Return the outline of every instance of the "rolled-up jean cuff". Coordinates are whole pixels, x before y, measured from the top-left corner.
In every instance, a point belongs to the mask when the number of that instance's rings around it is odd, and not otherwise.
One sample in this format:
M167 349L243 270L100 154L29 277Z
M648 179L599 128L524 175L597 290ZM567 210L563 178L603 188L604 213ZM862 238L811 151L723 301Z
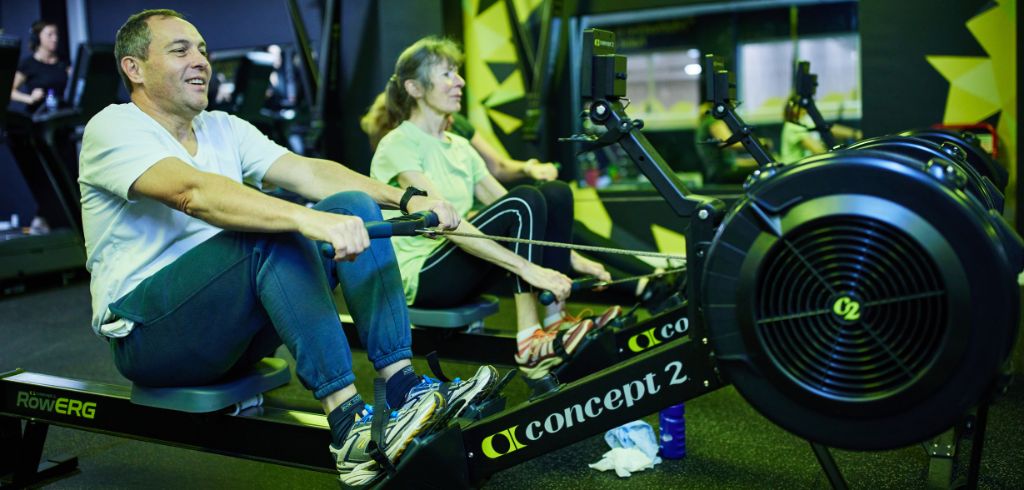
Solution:
M344 388L354 383L355 381L355 376L351 371L345 374L316 388L313 393L314 397L318 400L321 400L327 396Z
M375 369L380 370L390 365L402 360L411 359L412 357L412 353L411 349L405 348L406 349L401 349L378 359L370 359Z

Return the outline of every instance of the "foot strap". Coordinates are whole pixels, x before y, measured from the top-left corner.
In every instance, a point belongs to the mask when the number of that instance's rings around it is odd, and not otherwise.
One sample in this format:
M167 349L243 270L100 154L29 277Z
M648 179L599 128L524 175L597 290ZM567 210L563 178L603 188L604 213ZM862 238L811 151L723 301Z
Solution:
M438 355L436 351L433 351L427 354L426 358L428 365L434 376L436 378L442 382L451 382L450 378L446 376L441 367Z
M564 361L568 361L571 357L566 351L564 346L563 339L564 335L568 332L568 330L564 330L558 332L552 342L552 347L556 356L560 358Z
M511 380L515 378L519 371L518 369L510 369L491 389L489 393L478 403L482 404L488 401L499 397L504 388Z
M386 399L386 383L384 378L379 377L374 380L374 418L371 423L371 439L367 445L367 452L389 476L394 476L397 472L392 462L388 459L385 433L390 417L390 411Z

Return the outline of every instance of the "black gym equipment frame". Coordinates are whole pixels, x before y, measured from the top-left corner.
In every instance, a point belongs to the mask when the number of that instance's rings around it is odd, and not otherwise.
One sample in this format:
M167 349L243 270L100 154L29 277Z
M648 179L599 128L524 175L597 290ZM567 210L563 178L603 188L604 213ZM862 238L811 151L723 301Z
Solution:
M594 51L593 56L583 56L594 65L584 64L584 95L594 99L588 113L590 120L608 130L600 137L577 136L572 138L588 147L616 143L622 146L680 216L693 218L687 231L689 331L685 337L652 347L630 359L562 386L557 391L466 427L454 426L413 445L396 471L392 470L381 486L400 487L407 484L460 486L479 485L492 473L615 426L621 422L700 395L722 386L713 350L708 346L700 298L701 279L710 243L723 215L722 203L688 194L685 187L677 184L656 152L650 150L639 130L643 123L627 119L617 99L624 95L625 63L613 54L614 40L601 37L608 33L588 31L584 36L583 48ZM707 58L708 96L715 102L714 116L724 120L734 132L734 141L741 141L762 165L756 176L769 177L775 172L775 164L732 109L729 73L719 68L713 57ZM833 488L846 488L846 484L827 447L817 442L809 443ZM980 451L972 453L970 473L975 484ZM979 413L986 411L988 400L980 400ZM466 455L463 461L449 456L456 452ZM622 399L631 407L619 411ZM596 53L606 47L613 52Z
M810 63L806 61L801 61L796 64L794 75L794 90L796 99L794 102L800 107L805 109L816 126L812 129L818 132L826 149L834 149L837 145L835 137L831 131L832 125L825 121L817 107L814 98L818 84L817 75L810 72Z
M593 362L577 362L578 356L559 367L558 380L571 381L581 378L583 374L614 364L688 333L691 325L685 305L667 310L641 322L619 327L608 326L590 336L580 355L594 358ZM515 333L507 330L488 328L477 330L457 330L412 326L413 352L420 356L433 352L442 358L474 363L510 365L516 344ZM343 317L343 326L353 348L360 349L356 328L349 317Z
M60 426L249 459L326 472L337 471L325 449L331 440L325 415L267 405L250 408L234 416L221 413L195 414L134 404L130 400L131 388L127 386L79 380L15 370L0 375L0 478L7 476L9 481L0 481L0 486L26 487L76 471L77 458L42 460L42 450L49 425ZM279 443L289 441L285 447Z

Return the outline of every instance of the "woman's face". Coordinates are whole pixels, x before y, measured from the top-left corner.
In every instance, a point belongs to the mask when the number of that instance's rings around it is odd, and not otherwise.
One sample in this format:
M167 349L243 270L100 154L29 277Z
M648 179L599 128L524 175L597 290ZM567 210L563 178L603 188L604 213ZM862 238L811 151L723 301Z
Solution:
M457 66L446 60L433 66L430 71L430 79L432 86L424 95L420 102L438 113L447 115L457 112L461 109L462 89L465 84L464 79L459 75Z
M40 46L51 52L55 52L57 49L57 44L59 39L57 27L54 25L46 25L40 32L39 36Z

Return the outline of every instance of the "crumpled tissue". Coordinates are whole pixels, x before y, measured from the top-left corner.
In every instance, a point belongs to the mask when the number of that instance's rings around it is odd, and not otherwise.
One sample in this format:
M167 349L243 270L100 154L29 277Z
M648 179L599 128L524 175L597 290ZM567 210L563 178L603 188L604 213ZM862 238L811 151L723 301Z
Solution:
M588 466L601 471L614 470L619 477L630 477L632 472L640 471L651 468L663 461L657 456L658 444L652 426L641 420L637 420L608 431L605 435L605 440L612 449L604 454L601 460Z

